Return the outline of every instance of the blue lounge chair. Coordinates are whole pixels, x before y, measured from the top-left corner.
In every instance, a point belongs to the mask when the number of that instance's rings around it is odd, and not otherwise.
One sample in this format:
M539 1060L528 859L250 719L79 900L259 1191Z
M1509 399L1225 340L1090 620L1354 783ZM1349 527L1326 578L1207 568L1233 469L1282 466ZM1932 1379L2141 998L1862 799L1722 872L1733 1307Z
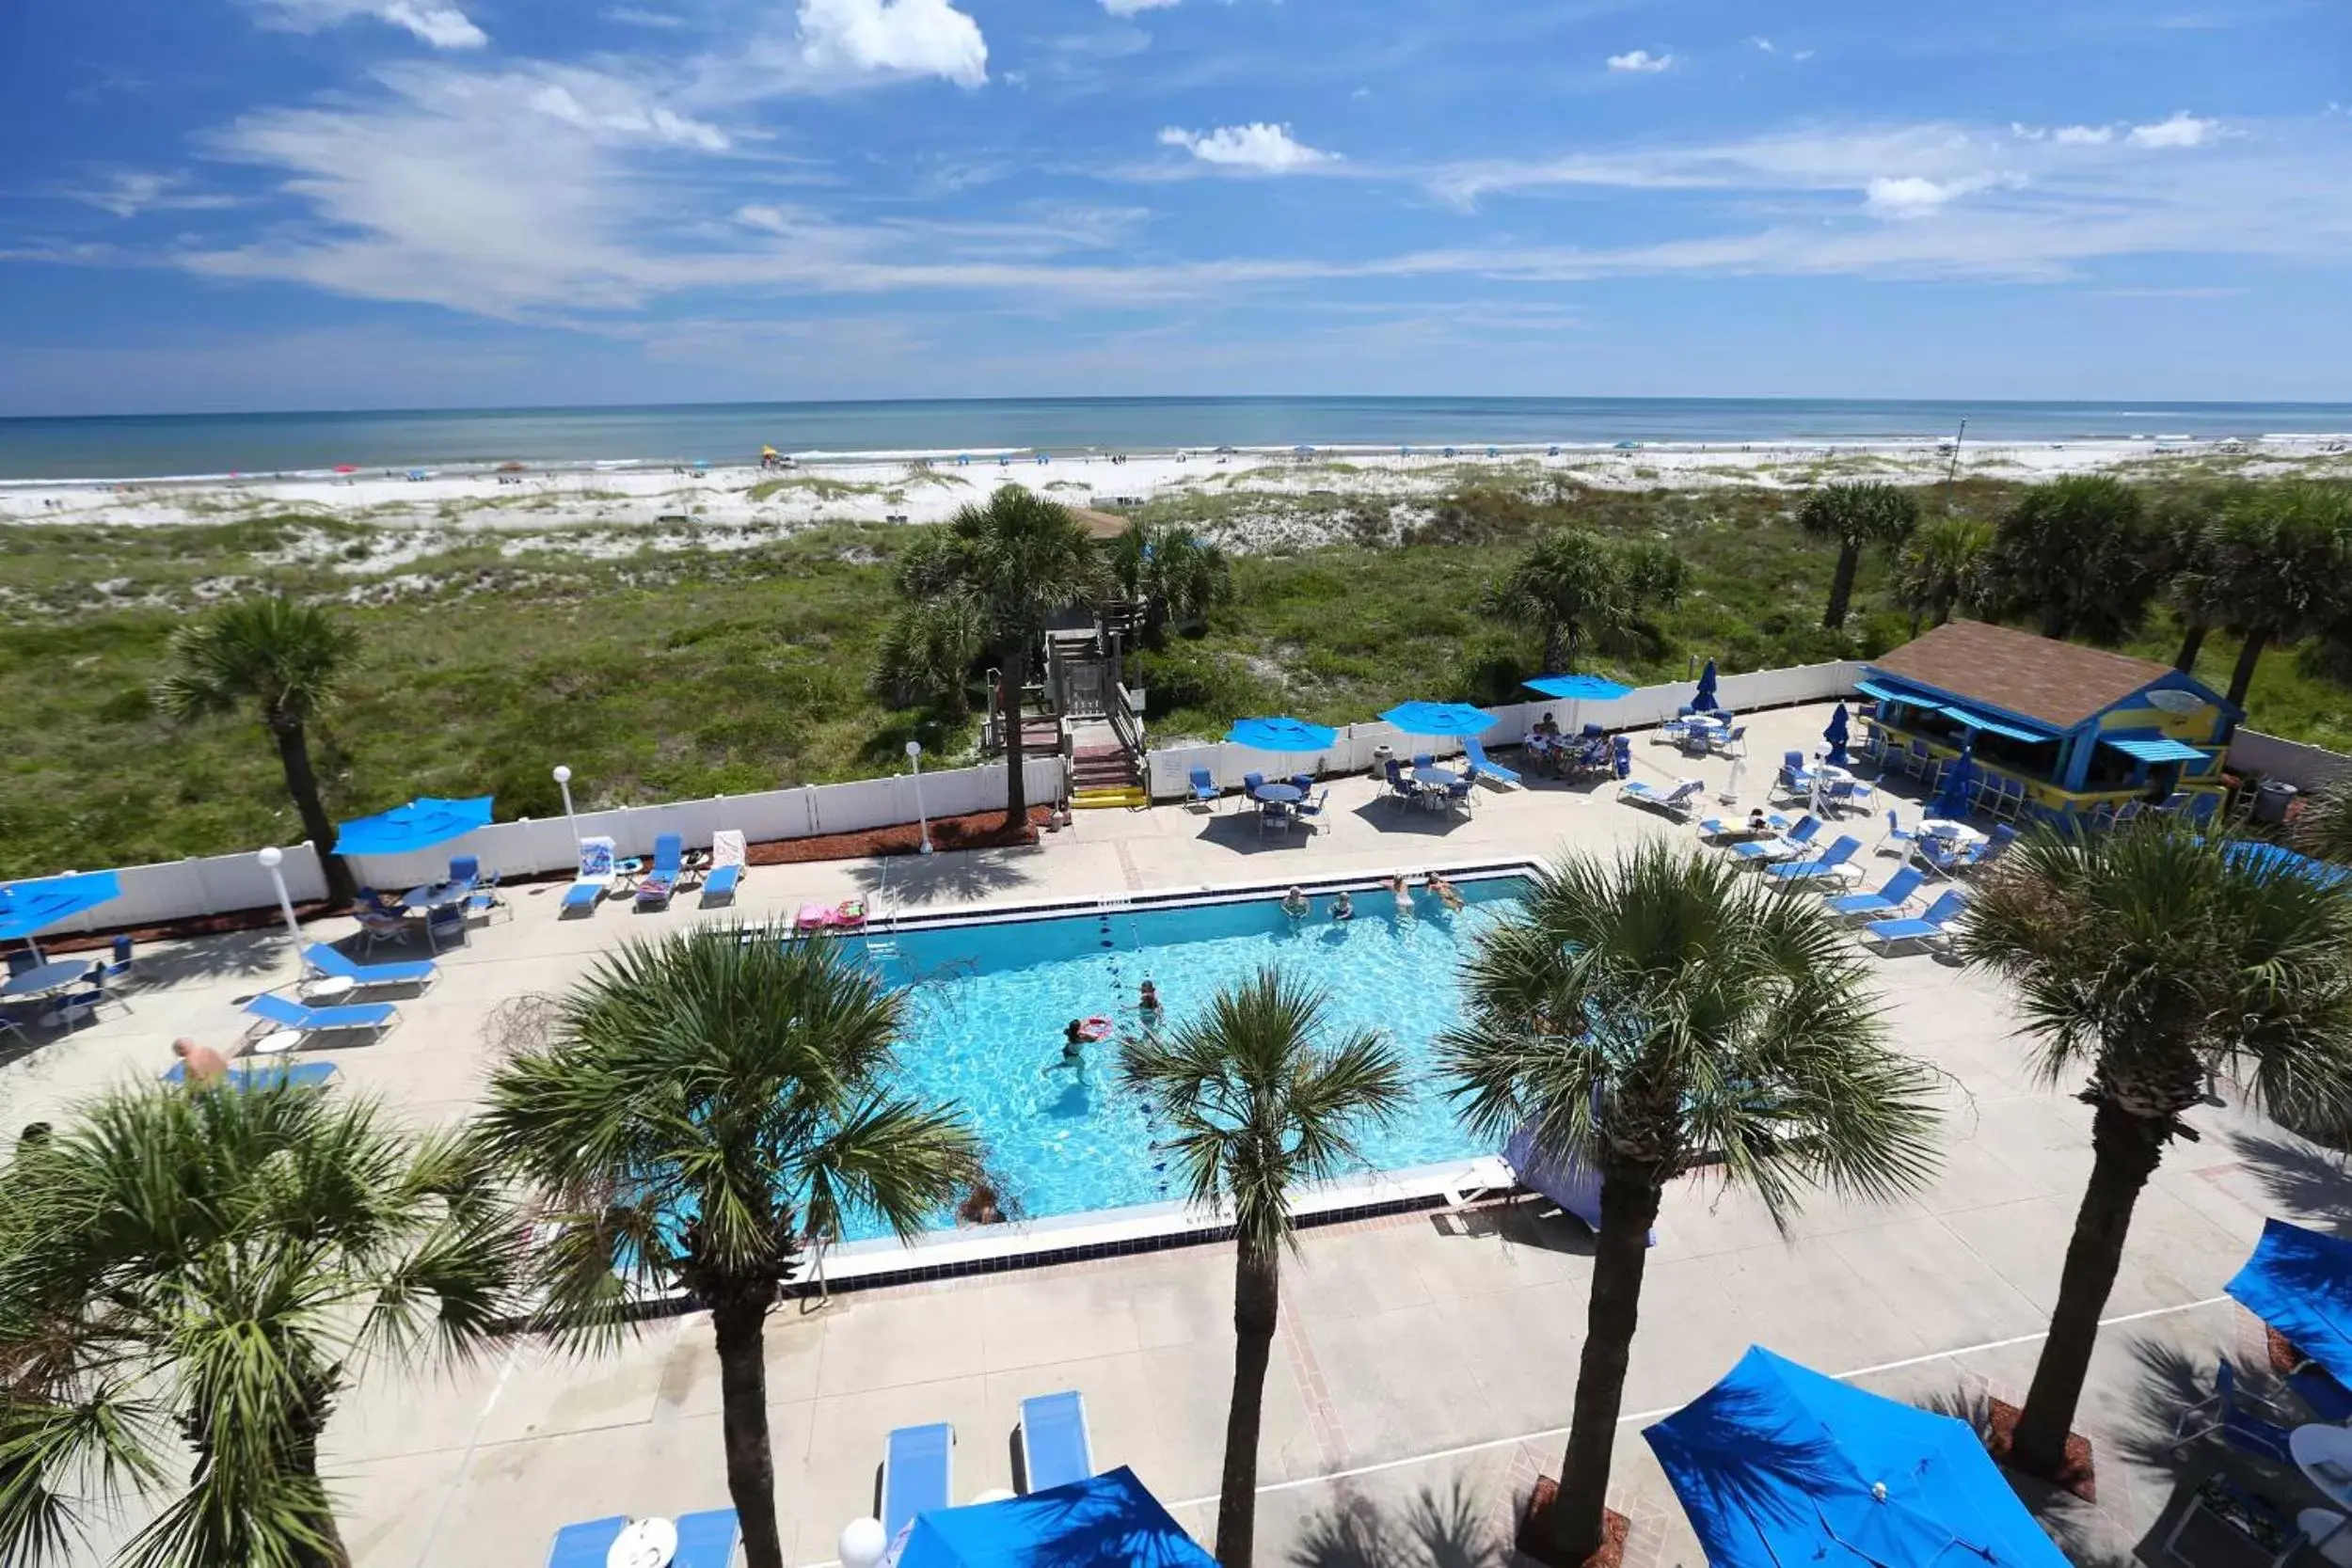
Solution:
M1476 776L1488 777L1505 785L1518 785L1522 782L1519 773L1491 761L1479 739L1473 736L1464 739L1465 751Z
M1898 916L1910 903L1922 884L1925 876L1918 869L1907 866L1900 869L1877 892L1860 892L1832 897L1826 905L1831 913L1843 918L1868 916L1885 918Z
M1094 1474L1089 1430L1082 1394L1073 1390L1031 1398L1022 1402L1019 1432L1025 1491L1035 1492L1088 1479Z
M1755 840L1731 846L1731 852L1743 863L1761 863L1798 859L1820 831L1820 821L1807 814L1800 819L1794 828L1776 839Z
M1191 800L1196 802L1205 802L1214 807L1220 798L1220 792L1215 783L1211 770L1206 768L1193 768L1187 774Z
M1895 943L1905 942L1931 942L1948 938L1950 927L1965 911L1964 896L1955 889L1947 891L1918 917L1872 921L1865 929L1866 939L1878 941L1883 951L1890 950Z
M276 1059L255 1062L238 1062L230 1068L227 1080L230 1086L241 1089L286 1085L300 1086L321 1086L337 1073L336 1065L326 1062L293 1062ZM184 1063L175 1061L171 1068L162 1075L162 1081L175 1085L185 1082Z
M379 1034L395 1019L395 1008L389 1003L363 1004L314 1008L279 995L265 992L251 999L243 1009L272 1028L294 1030L304 1035L353 1032ZM255 1034L267 1032L257 1025Z
M675 1518L676 1544L669 1568L729 1568L740 1539L739 1523L736 1511L730 1508L691 1513Z
M1629 780L1620 784L1617 798L1660 810L1678 820L1687 819L1693 808L1692 803L1704 788L1704 780L1690 777L1677 783L1672 791L1661 791L1640 780Z
M894 1539L921 1512L950 1505L954 1435L952 1427L945 1422L896 1429L887 1435L882 1468L880 1515L887 1539Z
M305 963L319 974L352 981L356 990L396 985L428 986L437 975L437 966L431 960L363 965L355 961L331 945L321 943L307 944L302 955Z
M1850 835L1841 835L1821 854L1815 859L1767 865L1764 872L1774 883L1783 887L1792 887L1834 876L1860 848L1859 840Z
M562 1527L556 1534L548 1561L548 1568L606 1568L607 1555L628 1521L625 1516L613 1516Z
M635 903L640 909L667 907L682 875L683 847L682 836L676 833L663 833L657 836L652 864L641 880L635 895Z
M560 901L559 917L578 912L592 912L604 896L614 871L614 843L608 835L582 838L579 844L579 858L576 878Z
M743 832L737 830L721 830L713 833L710 868L702 884L701 900L704 907L719 902L732 900L745 870L747 848Z

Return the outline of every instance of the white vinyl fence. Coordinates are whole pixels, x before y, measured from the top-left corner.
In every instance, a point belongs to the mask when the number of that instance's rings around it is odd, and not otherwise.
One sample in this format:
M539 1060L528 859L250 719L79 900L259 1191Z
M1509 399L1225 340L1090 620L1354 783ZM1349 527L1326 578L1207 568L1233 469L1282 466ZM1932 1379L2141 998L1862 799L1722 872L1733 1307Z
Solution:
M2227 767L2243 773L2256 772L2290 783L2305 792L2343 783L2352 772L2352 756L2253 731L2240 730L2233 735L2226 757Z
M1205 767L1219 788L1240 788L1245 774L1253 770L1270 774L1298 770L1311 762L1316 772L1343 773L1369 769L1378 748L1386 744L1399 756L1423 751L1443 755L1462 749L1456 740L1406 736L1388 724L1376 721L1345 726L1329 751L1314 754L1274 754L1223 742L1153 751L1148 754L1147 787L1154 800L1187 795L1190 770ZM1486 747L1518 743L1535 721L1548 711L1570 734L1588 721L1613 731L1655 725L1689 702L1696 687L1692 680L1636 689L1623 697L1606 702L1548 699L1489 706L1498 722L1477 738ZM1866 665L1860 661L1839 661L1721 676L1717 691L1719 704L1732 713L1849 695Z
M911 775L579 814L580 834L611 836L622 856L650 856L656 835L675 831L691 847L707 847L714 830L736 828L754 843L847 832L916 821L916 781ZM89 931L271 907L276 899L268 876L251 852L119 868L120 896L56 928L60 932ZM364 883L402 889L440 878L451 855L475 854L485 870L514 876L570 869L577 864L572 824L559 817L496 823L432 848L401 855L351 857L354 873ZM1000 765L924 772L919 783L922 812L931 818L997 809L1005 804L1005 768ZM300 903L325 897L325 880L317 854L308 843L285 847L280 870L292 898ZM1026 759L1024 783L1031 804L1052 804L1063 794L1064 760L1052 754Z

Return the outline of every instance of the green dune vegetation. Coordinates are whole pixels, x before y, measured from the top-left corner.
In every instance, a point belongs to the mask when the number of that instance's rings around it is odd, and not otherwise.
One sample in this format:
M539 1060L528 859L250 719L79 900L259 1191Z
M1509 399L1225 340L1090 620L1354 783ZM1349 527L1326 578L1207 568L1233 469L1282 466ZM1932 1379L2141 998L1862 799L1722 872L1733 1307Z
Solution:
M845 522L754 534L609 524L532 531L376 526L294 515L172 528L24 524L0 535L0 871L8 876L222 852L302 836L277 753L250 714L188 722L159 702L178 628L219 604L274 594L329 606L354 643L333 704L310 721L309 747L330 816L377 810L421 793L495 792L501 816L554 814L553 764L571 765L583 807L739 792L893 772L912 736L946 766L974 752L981 697L977 658L962 683L902 679L900 563L942 530ZM1155 736L1213 736L1242 713L1282 711L1331 722L1362 719L1407 696L1501 701L1554 654L1636 682L1681 677L1709 656L1727 672L1880 653L1949 612L1984 614L2170 661L2184 652L2217 689L2242 683L2256 728L2352 750L2352 486L2311 483L1967 482L1909 492L1916 510L1853 495L1834 516L1820 491L1614 492L1536 476L1465 486L1435 502L1340 495L1185 494L1134 511L1156 538L1221 540L1210 577L1133 661ZM1850 538L1852 579L1842 617L1824 617Z

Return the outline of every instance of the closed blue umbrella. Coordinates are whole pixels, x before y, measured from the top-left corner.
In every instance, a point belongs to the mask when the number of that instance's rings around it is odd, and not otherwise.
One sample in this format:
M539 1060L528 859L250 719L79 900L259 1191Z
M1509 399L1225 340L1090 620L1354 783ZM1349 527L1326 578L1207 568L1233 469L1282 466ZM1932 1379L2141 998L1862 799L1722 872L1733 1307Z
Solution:
M2067 1560L2035 1521L1966 1424L1856 1388L1753 1346L1726 1376L1707 1393L1644 1433L1677 1493L1712 1568L2064 1568Z
M1380 719L1406 734L1454 737L1482 735L1497 723L1496 716L1470 705L1417 701L1403 704L1381 714Z
M1298 753L1327 751L1336 742L1338 730L1290 717L1245 718L1235 721L1225 737L1225 742L1271 752Z
M995 1502L931 1510L918 1514L905 1533L897 1555L897 1568L1076 1568L1084 1564L1130 1565L1134 1568L1215 1568L1215 1559L1191 1539L1127 1466L1078 1481Z
M1847 747L1850 736L1850 720L1847 706L1841 702L1836 707L1822 735L1829 747L1826 759L1829 765L1841 768L1848 766Z
M1977 732L1964 729L1959 756L1945 768L1937 794L1931 807L1933 816L1949 820L1963 820L1968 815L1972 801L1975 781L1973 746Z
M2245 1265L2227 1283L2224 1290L2316 1362L2340 1383L2352 1387L2352 1242L2269 1217L2258 1245Z
M1696 711L1708 712L1716 710L1718 706L1717 695L1718 674L1715 660L1709 657L1703 668L1692 705Z
M111 901L121 895L117 873L109 870L36 879L0 886L0 941L24 940L38 950L32 940L40 932L87 911Z
M345 855L389 855L427 848L487 825L492 817L492 796L461 800L422 798L376 816L339 824L334 852Z

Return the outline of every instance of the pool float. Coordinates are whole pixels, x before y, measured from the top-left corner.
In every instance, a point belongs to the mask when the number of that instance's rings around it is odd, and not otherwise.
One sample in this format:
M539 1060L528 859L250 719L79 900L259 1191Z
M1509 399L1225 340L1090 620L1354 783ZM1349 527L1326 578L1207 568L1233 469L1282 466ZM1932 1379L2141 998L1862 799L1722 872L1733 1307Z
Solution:
M1080 1032L1083 1038L1092 1041L1099 1041L1109 1037L1115 1028L1113 1022L1109 1018L1098 1015L1083 1020Z
M814 903L803 905L795 916L796 928L803 930L845 930L859 928L865 924L866 912L863 900L850 899L834 906Z

